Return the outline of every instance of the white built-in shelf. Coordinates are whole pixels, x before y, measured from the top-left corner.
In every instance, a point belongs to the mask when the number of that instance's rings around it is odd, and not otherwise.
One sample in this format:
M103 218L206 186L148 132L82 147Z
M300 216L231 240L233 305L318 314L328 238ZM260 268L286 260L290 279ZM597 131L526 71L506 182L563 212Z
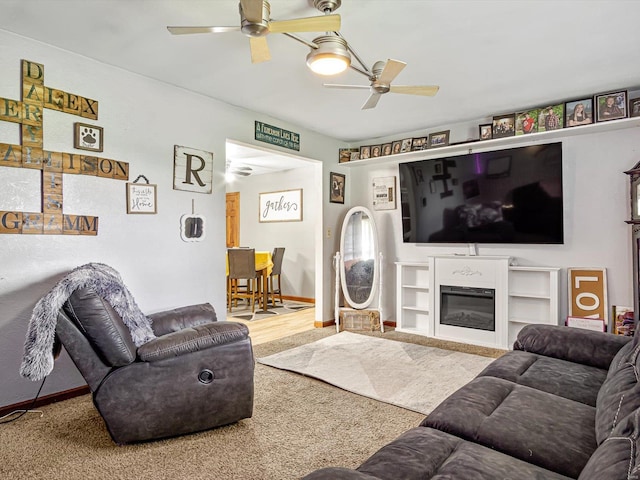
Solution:
M357 160L341 163L340 167L358 167L376 165L392 165L417 160L432 159L469 153L485 151L505 147L533 145L543 143L547 143L551 140L579 135L590 134L640 127L640 117L623 119L597 123L525 135L512 136L503 138L461 143L454 145L366 159Z

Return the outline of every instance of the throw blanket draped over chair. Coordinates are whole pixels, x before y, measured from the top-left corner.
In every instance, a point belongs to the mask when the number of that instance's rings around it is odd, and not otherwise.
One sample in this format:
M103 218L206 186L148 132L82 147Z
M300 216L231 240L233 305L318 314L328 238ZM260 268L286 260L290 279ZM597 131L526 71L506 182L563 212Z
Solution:
M117 271L107 265L99 263L91 263L75 268L63 278L36 304L29 322L24 349L24 354L20 370L21 375L34 381L38 381L49 375L54 365L54 352L55 334L58 312L74 291L81 288L90 288L111 305L131 332L131 337L135 345L139 346L155 338L150 321L141 311Z

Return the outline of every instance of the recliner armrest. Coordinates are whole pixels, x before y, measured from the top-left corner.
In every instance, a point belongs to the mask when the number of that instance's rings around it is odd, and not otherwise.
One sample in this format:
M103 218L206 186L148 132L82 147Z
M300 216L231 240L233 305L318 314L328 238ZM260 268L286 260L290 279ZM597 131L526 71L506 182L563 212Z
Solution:
M146 362L151 362L178 356L212 347L229 344L247 339L249 331L247 326L241 323L224 321L200 325L164 335L146 343L139 347L137 351L139 360Z
M179 331L183 329L217 321L217 315L212 305L207 302L202 304L185 306L170 310L155 313L147 316L152 322L152 328L156 336L161 336L170 333Z
M604 369L608 369L611 362L618 351L633 338L583 329L552 325L536 325L532 324L526 326L520 331L514 344L514 350L520 350Z

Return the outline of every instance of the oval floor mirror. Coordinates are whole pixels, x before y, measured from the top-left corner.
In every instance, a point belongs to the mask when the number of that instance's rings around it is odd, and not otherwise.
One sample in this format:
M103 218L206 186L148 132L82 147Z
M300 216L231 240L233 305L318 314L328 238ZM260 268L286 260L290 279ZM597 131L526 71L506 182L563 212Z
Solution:
M370 211L364 207L358 206L350 209L347 213L343 222L340 241L340 251L336 253L335 259L336 277L335 312L336 329L340 332L340 314L348 310L362 310L363 318L375 312L374 316L380 324L381 331L383 331L380 308L381 291L382 287L381 262L382 255L378 251L377 231L374 219ZM351 308L340 308L340 291L343 295L345 303ZM370 308L377 298L376 308Z

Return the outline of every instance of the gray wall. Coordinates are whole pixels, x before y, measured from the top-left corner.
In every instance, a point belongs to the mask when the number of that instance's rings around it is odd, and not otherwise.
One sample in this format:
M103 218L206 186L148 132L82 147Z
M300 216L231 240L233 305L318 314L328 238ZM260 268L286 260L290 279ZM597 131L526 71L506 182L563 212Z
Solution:
M104 157L130 162L130 181L143 174L158 187L158 215L126 215L125 182L85 176L64 175L64 212L99 216L99 235L93 236L0 235L0 405L7 405L32 398L39 386L18 375L27 324L35 303L70 269L88 262L104 262L118 270L144 312L149 313L192 303L211 302L225 319L225 143L228 138L247 144L265 145L254 141L254 120L260 120L301 134L301 156L322 162L322 172L337 163L337 150L345 144L279 120L238 108L0 30L0 97L21 100L21 58L44 64L46 85L97 100L100 104L98 121L84 121L104 128ZM174 144L214 152L214 186L210 195L173 190L173 152ZM0 167L0 210L40 211L40 177L38 171ZM83 119L47 109L44 113L44 148L48 150L81 153L73 148L73 124ZM318 197L318 227L314 225L317 246L314 270L318 276L331 266L330 258L334 248L333 239L322 239L322 223L335 224L338 214L336 209L323 210L322 205L328 201L328 173L322 173L322 193ZM63 354L45 385L42 395L76 387L84 383L67 356ZM197 211L207 219L206 241L187 244L179 238L180 216L191 211L192 198ZM316 314L319 318L331 318L331 282L317 282L321 287L315 297L319 304ZM0 142L17 144L21 141L19 124L0 122Z

